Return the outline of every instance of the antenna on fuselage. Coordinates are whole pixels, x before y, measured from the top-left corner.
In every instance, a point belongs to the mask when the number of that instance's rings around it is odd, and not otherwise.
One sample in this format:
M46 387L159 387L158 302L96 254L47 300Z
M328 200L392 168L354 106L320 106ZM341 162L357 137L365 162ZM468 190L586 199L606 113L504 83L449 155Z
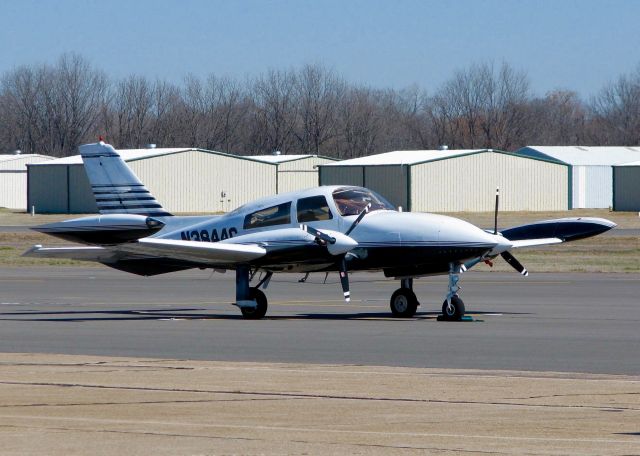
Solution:
M495 202L494 223L494 234L497 235L498 233L498 219L499 199L499 187L497 187L496 190Z

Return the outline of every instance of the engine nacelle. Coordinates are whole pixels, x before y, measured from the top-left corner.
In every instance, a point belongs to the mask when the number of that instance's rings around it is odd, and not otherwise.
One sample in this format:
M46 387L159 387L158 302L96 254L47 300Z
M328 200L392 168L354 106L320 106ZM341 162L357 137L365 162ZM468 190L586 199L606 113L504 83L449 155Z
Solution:
M70 241L96 245L111 245L130 242L152 235L162 229L166 223L152 217L133 214L108 214L78 218L34 227L33 230L61 238Z

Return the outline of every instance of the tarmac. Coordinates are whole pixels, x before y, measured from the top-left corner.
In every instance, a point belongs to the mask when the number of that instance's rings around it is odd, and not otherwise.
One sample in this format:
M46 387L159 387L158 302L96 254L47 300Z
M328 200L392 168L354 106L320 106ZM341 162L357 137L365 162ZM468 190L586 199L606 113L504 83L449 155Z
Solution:
M232 361L378 365L411 367L551 371L640 375L640 306L638 298L640 274L535 274L525 278L515 273L468 272L461 277L461 296L474 322L436 322L447 288L446 275L416 280L414 287L421 304L415 319L391 318L388 298L399 285L397 281L385 280L381 274L351 274L351 303L344 303L337 274L330 275L323 286L324 274L312 275L306 283L297 283L302 275L276 274L266 292L270 304L266 320L244 321L234 305L234 273L213 274L209 271L194 271L144 278L101 267L0 269L0 352L49 353Z
M17 354L4 356L0 368L0 444L4 455L44 454L53 456L75 454L108 455L148 454L161 455L280 454L427 454L628 455L640 453L640 381L637 377L531 373L299 364L246 363Z
M639 274L534 274L525 279L514 273L467 273L462 276L462 297L474 322L438 322L436 318L446 289L446 276L416 280L415 289L422 304L415 319L396 319L389 316L388 299L398 284L377 274L352 274L352 303L343 303L337 276L312 275L307 283L298 283L299 275L276 276L266 292L271 304L266 320L244 321L232 303L234 290L234 275L195 271L143 278L103 268L0 268L0 429L0 453L12 455L127 454L217 455L222 454L415 454L640 455L640 306L637 299Z

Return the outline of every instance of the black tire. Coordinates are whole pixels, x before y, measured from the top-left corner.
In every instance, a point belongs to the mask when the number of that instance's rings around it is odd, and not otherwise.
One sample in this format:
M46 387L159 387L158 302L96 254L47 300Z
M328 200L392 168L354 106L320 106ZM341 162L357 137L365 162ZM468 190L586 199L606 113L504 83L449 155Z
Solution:
M250 299L255 300L257 304L256 308L243 307L241 310L243 317L246 319L256 320L261 319L265 316L268 308L268 304L266 296L262 291L254 287L250 289Z
M390 307L393 317L409 318L414 316L417 310L418 304L417 298L414 292L407 288L400 288L393 293L390 300Z
M447 301L445 300L442 307L442 318L447 321L460 321L465 313L465 306L462 300L455 294L451 299L452 310L448 309Z

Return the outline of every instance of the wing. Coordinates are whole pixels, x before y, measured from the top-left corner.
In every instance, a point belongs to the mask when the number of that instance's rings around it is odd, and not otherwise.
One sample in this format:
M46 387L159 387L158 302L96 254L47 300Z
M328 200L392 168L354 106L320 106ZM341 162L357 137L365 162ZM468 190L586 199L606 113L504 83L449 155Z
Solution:
M39 245L33 247L23 254L23 256L38 258L63 258L104 263L113 263L117 261L136 259L159 260L176 260L191 263L195 266L223 264L227 265L232 264L246 262L262 257L266 254L266 250L258 245L230 244L147 238L135 242L122 244L111 247L67 247L45 248Z
M539 246L556 244L564 242L562 239L556 238L541 238L539 239L520 240L514 241L508 241L512 244L512 248L517 248Z
M118 250L124 252L146 257L156 257L173 259L201 264L228 264L248 262L266 255L266 250L256 244L216 243L150 238L146 238L133 243L118 245Z

